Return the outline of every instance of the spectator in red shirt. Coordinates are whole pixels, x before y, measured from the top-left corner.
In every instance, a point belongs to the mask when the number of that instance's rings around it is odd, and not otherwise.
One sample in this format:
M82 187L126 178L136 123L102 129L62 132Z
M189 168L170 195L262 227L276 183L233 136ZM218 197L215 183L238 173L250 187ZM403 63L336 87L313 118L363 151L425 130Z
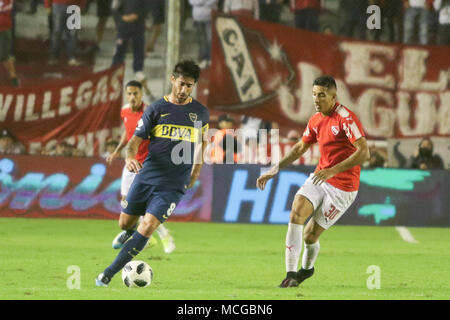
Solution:
M294 13L294 20L296 28L304 29L317 32L320 30L319 16L320 12L320 0L290 0L291 8Z
M19 87L19 81L16 73L14 59L10 55L11 50L12 46L12 16L13 0L2 0L0 3L0 60L5 67L8 72L11 82L12 86Z

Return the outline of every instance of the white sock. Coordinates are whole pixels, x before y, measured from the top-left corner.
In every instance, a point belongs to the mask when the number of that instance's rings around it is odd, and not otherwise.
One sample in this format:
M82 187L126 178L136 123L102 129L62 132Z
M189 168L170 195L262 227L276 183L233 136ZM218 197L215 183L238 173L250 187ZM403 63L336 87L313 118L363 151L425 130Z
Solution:
M286 236L286 245L285 256L286 272L293 272L291 271L297 272L297 270L302 243L302 237L303 225L290 223L288 225L288 230Z
M310 244L304 244L304 250L302 260L302 269L309 269L313 268L319 252L320 250L320 245L318 240L316 243Z
M162 239L168 236L169 231L168 230L163 224L160 224L156 230L158 234L158 236Z

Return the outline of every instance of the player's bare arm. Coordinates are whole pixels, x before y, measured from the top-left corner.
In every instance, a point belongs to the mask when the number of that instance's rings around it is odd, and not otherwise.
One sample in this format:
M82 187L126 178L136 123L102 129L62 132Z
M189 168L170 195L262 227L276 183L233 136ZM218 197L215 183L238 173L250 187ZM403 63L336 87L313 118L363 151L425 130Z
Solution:
M110 165L111 165L112 161L120 155L120 153L125 146L127 145L126 132L127 131L124 131L121 136L119 143L115 150L106 158L106 162Z
M133 135L133 136L128 143L128 145L126 155L126 167L129 171L133 172L138 173L142 167L142 166L138 160L136 160L136 156L138 152L139 145L140 145L143 139L135 135Z
M264 190L266 183L277 174L279 170L284 168L290 165L300 157L310 148L311 144L307 144L301 140L295 144L291 150L288 153L277 165L273 166L270 170L263 174L257 179L256 184L260 190Z
M190 177L190 181L186 188L188 189L192 187L195 183L199 176L203 165L205 151L207 146L208 146L208 140L206 134L203 134L203 140L201 144L197 147L196 147L194 159L194 163L192 168Z
M320 184L334 176L339 173L347 170L355 166L360 165L365 161L370 158L370 154L366 139L363 137L361 137L352 144L356 147L356 151L349 157L341 162L330 168L323 169L315 172L313 179L313 184Z

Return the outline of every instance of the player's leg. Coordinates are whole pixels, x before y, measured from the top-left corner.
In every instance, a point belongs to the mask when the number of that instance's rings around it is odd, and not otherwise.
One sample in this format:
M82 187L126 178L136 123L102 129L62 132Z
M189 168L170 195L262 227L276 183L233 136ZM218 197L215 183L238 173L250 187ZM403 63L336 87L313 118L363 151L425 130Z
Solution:
M322 233L326 230L317 223L314 219L310 219L305 228L304 233L304 246L302 260L302 265L301 269L297 272L297 280L300 285L304 280L310 277L314 274L314 265L318 255L320 248L319 238Z
M121 212L118 223L119 227L122 231L118 234L116 236L113 240L112 242L112 246L114 249L118 249L122 248L124 244L131 236L134 232L136 228L138 220L139 220L139 216L132 215L126 214L128 213ZM126 197L122 197L122 201L124 201Z
M312 183L311 174L310 176L299 190L296 195L293 202L286 237L285 263L286 267L286 277L282 282L279 287L285 288L286 287L298 286L297 277L298 264L303 242L302 242L304 223L315 210L320 207L325 192L318 186Z
M167 190L159 188L155 190L153 200L151 204L148 208L150 212L154 212L154 215L158 218L161 223L156 230L163 243L165 253L171 253L175 249L175 245L173 239L169 233L169 231L163 224L170 216L176 207L183 195L183 193L179 191L173 190Z
M117 273L130 261L144 249L152 233L158 226L160 222L157 218L147 212L144 218L138 228L127 241L126 241L121 250L113 262L104 271L104 272L97 277L96 282L97 286L107 286L113 276Z
M325 194L319 208L315 210L313 216L308 223L304 231L304 250L302 260L302 267L297 274L297 280L299 284L314 274L314 267L320 248L319 238L323 232L335 224L350 206L356 197L357 192L346 192L332 186L325 182L320 187Z
M176 247L174 241L173 237L170 235L169 230L168 228L163 225L165 224L160 224L158 228L156 230L157 233L160 238L164 248L165 253L169 254L174 251Z
M155 186L146 185L134 182L131 187L127 197L126 202L122 203L122 208L125 213L132 214L141 215L145 212L144 218L136 230L124 245L112 264L108 267L96 278L96 286L107 286L114 275L118 272L141 251L144 249L150 237L156 228L169 217L182 197L183 193L171 190L157 190ZM141 201L145 199L145 203Z
M314 208L311 202L307 198L302 195L296 195L292 207L286 238L285 260L286 272L286 277L279 286L283 288L286 287L297 286L298 284L296 281L297 269L302 246L303 227L306 220L313 212Z
M131 215L121 212L119 219L119 226L122 231L113 239L112 244L113 249L120 249L123 245L135 231L139 217L140 216L135 215ZM130 171L124 166L122 173L121 180L121 203L122 207L127 206L126 197L134 180L136 173Z
M139 225L137 229L137 232L143 236L149 238L152 234L158 227L161 223L161 221L156 217L152 214L148 213L147 212L143 219Z

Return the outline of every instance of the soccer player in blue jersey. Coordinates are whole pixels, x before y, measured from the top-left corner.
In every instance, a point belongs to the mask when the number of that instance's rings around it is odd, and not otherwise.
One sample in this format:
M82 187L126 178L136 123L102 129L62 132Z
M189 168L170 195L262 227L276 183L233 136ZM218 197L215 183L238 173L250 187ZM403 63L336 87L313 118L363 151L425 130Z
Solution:
M107 286L114 275L118 272L144 248L149 238L159 225L169 218L183 195L186 189L193 186L200 173L205 148L207 139L206 135L209 125L209 113L207 108L190 96L200 74L200 67L191 60L180 61L175 67L171 77L172 90L170 94L153 103L145 110L133 136L128 143L126 159L126 166L128 170L137 173L126 198L122 203L121 222L130 229L134 228L140 216L144 217L137 229L125 243L115 260L96 278L96 286ZM148 156L142 165L136 158L139 146L144 139L150 139Z

